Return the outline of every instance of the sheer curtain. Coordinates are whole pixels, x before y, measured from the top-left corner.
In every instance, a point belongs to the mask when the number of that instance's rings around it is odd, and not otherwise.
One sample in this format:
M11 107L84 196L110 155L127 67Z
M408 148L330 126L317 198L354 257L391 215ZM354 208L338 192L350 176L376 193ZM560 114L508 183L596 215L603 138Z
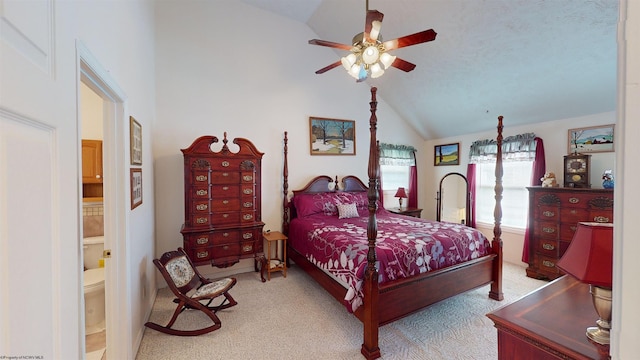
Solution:
M408 207L417 207L418 192L417 167L415 156L416 149L412 146L380 143L379 146L380 165L384 165L409 166ZM382 191L382 172L381 170L379 179L380 187L380 191ZM383 207L384 203L380 203Z

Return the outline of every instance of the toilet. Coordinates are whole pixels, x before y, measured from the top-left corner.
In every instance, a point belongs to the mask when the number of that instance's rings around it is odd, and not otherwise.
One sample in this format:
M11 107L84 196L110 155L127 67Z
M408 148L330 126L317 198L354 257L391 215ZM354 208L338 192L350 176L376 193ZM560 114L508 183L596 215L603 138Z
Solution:
M84 265L85 269L84 274L85 323L85 330L87 335L99 332L105 330L105 296L104 273L104 268L100 263L103 258L104 240L104 236L97 236L93 237L88 237L83 239Z

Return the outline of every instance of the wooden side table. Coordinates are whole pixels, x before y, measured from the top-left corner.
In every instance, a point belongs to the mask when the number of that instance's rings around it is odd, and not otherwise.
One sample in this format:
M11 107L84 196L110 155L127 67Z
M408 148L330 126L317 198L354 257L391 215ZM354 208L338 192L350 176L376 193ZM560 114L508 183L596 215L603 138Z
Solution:
M420 218L422 209L420 208L416 208L402 207L404 208L394 207L396 208L392 208L386 209L389 211L393 213L398 214L410 216Z
M579 282L569 275L565 275L522 298L487 315L494 322L498 332L498 359L546 360L557 359L608 359L609 346L597 344L589 340L586 335L586 327L595 326L598 316L593 305L589 285Z
M264 232L263 237L267 242L267 254L266 265L267 273L267 278L270 282L270 276L272 272L281 271L286 279L287 266L286 265L286 248L287 236L278 231L271 231L269 232ZM282 247L282 256L280 259L278 248L280 243ZM275 251L272 257L272 249L275 244Z

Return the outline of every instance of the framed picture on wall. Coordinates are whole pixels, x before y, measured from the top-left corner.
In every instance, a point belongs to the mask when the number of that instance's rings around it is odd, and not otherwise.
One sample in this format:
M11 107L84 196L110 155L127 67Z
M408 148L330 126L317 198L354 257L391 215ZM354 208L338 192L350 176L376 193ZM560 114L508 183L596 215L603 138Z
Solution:
M130 151L131 165L142 165L142 132L141 125L130 115Z
M610 152L614 152L614 124L608 124L610 125L605 125L571 129L568 130L568 154L581 153L587 153Z
M310 155L356 155L356 149L355 121L314 117L309 117L310 129Z
M434 166L459 165L459 143L451 143L453 144L438 145L434 147Z
M143 200L142 195L143 197L142 188L142 169L138 168L131 168L130 171L131 205L132 210L141 205Z

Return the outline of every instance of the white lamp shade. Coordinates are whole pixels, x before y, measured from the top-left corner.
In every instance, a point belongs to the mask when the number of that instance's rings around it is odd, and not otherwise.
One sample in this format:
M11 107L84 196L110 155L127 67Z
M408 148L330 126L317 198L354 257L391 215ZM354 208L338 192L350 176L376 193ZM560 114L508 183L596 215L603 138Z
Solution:
M342 58L341 57L341 62L344 68L348 71L349 71L356 61L356 55L352 53Z
M379 51L376 46L367 46L362 53L362 59L365 63L369 65L373 64L377 62L379 57Z
M375 63L370 67L371 73L371 78L377 78L384 74L384 70L382 68L379 63Z
M388 69L391 65L396 59L396 56L390 55L391 54L384 52L386 53L381 54L380 57L380 61L383 65L385 69Z
M356 79L358 79L358 77L360 70L360 66L357 64L353 64L349 70L349 74Z

